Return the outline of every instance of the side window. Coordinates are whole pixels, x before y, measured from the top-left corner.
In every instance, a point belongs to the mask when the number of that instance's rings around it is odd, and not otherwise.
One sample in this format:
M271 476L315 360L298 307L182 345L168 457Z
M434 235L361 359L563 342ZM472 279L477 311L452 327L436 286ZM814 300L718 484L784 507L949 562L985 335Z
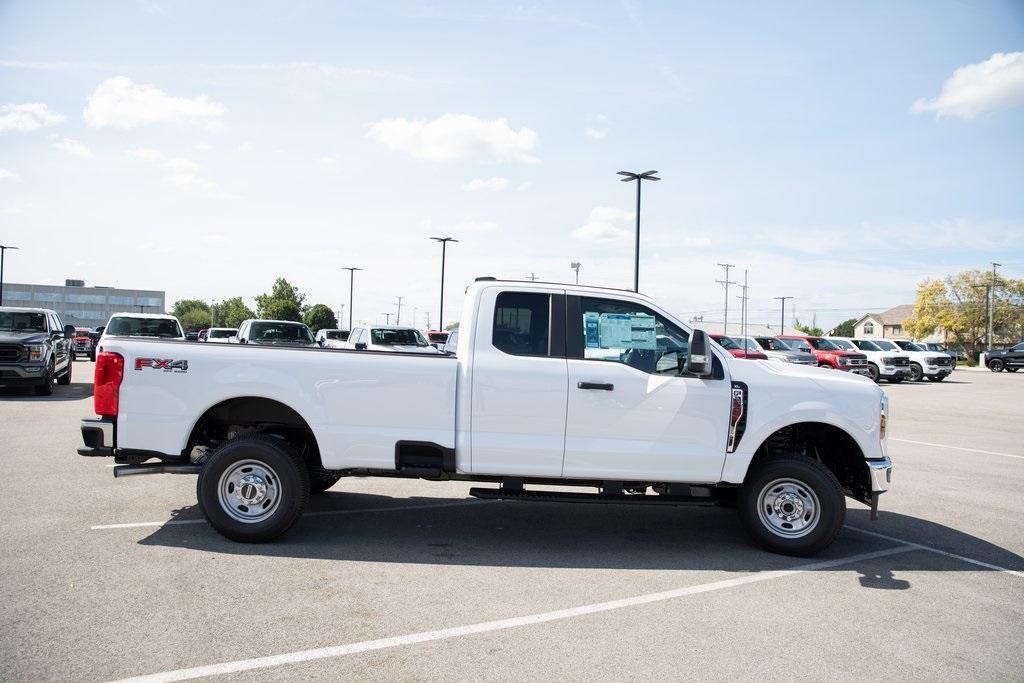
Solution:
M865 335L873 335L874 331L873 322L865 322L863 329Z
M688 353L688 333L656 313L638 304L623 301L583 297L581 301L581 320L575 323L583 326L583 358L589 360L617 362L625 364L647 373L676 374L685 364Z
M497 296L492 334L492 344L501 351L512 355L533 356L549 356L550 334L550 294L517 292L502 292Z

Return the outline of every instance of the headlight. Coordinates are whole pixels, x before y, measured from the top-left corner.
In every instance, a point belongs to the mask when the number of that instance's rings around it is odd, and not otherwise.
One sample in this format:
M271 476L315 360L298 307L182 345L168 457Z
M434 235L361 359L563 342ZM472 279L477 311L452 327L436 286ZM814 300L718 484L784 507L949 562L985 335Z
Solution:
M45 352L45 347L42 345L28 345L29 355L29 361L41 361Z
M838 360L838 364L842 365L846 365L848 363L848 359L845 357L839 357Z
M894 359L889 357L884 357L881 359L883 364L887 365L891 365L894 361Z

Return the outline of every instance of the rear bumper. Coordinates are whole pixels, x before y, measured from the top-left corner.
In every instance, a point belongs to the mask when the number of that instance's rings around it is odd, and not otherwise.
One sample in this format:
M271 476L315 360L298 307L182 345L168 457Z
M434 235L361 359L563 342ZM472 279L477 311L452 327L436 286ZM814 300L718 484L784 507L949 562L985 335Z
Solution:
M88 457L113 457L115 442L115 421L111 418L88 418L81 420L80 425L84 446L77 448L77 454Z

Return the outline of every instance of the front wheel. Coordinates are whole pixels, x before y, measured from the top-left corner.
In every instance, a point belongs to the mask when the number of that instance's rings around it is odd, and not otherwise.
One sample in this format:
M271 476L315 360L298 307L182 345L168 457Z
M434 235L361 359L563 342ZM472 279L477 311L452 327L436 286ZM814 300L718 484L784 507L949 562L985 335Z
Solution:
M53 391L54 373L54 363L51 361L46 370L45 375L39 384L35 388L35 394L38 396L47 396L52 395Z
M1004 362L1000 359L993 359L988 362L989 369L993 372L999 372L1003 371L1004 367Z
M832 369L832 366L825 362L818 363L818 367L828 369Z
M300 517L309 497L310 485L307 469L298 453L286 442L268 435L253 435L234 439L219 447L204 463L197 482L197 498L202 511L215 530L231 540L254 543L270 541L284 534Z
M738 507L741 523L756 543L772 552L796 556L808 556L816 554L831 545L841 530L846 514L845 498L838 480L830 470L819 462L803 456L789 456L762 461L753 466L739 492Z
M64 386L70 385L72 380L73 362L69 361L67 368L64 374L58 377L57 382L59 385Z
M912 363L910 367L911 371L911 379L916 382L922 381L924 375L923 370L921 365L917 363Z
M879 382L880 372L877 366L873 364L868 364L868 372L869 376L872 381L877 383Z

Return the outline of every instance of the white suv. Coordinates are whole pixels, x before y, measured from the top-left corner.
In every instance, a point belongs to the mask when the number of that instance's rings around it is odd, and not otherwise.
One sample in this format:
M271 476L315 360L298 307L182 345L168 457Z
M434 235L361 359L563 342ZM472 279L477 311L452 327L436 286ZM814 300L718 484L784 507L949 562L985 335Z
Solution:
M871 338L867 339L885 351L906 354L910 359L910 378L919 382L925 378L933 382L941 381L952 372L952 358L947 354L943 354L927 351L911 342L903 340L897 340Z
M909 355L901 351L886 351L870 340L841 337L826 337L844 350L860 352L867 356L869 376L876 383L883 379L893 383L898 383L911 377L911 361Z
M363 326L353 326L346 344L347 349L430 354L441 354L439 350L430 344L421 332L415 328L395 325Z

